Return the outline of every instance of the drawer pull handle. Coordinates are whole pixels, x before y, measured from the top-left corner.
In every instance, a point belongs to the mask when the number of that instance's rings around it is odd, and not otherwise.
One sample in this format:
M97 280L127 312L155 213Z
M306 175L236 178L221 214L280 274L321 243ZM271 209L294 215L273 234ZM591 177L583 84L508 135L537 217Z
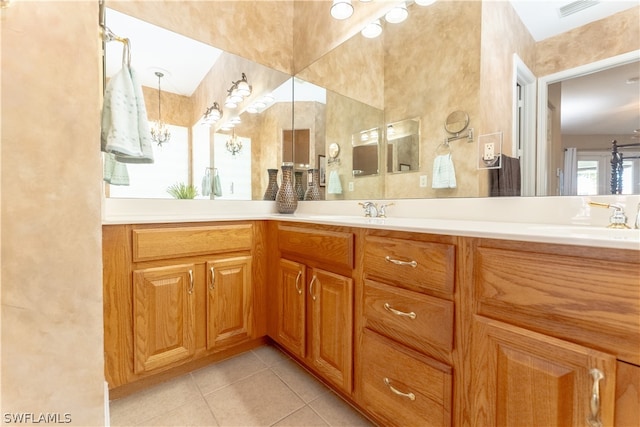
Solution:
M390 262L397 265L405 265L410 266L414 268L416 268L418 264L415 260L408 261L404 261L393 259L389 256L386 256L385 259L388 262Z
M298 293L298 294L302 294L302 289L299 284L302 273L303 272L299 271L296 278L295 286Z
M215 271L213 266L211 267L210 268L210 272L211 276L210 285L209 287L212 292L215 288Z
M396 315L401 316L408 317L411 319L416 319L417 316L415 312L408 312L410 313L400 311L391 307L389 303L385 303L384 306L385 310L386 310Z
M317 277L318 276L314 275L310 283L309 287L309 291L313 301L317 300L316 299L316 297L313 291L313 287L314 283L317 279Z
M587 418L588 425L591 427L601 427L603 422L599 419L600 403L600 389L599 384L600 380L604 379L604 374L598 369L594 368L589 371L593 379L593 383L591 392L590 405L590 414Z
M410 393L404 393L398 390L394 387L391 384L389 378L384 377L384 382L394 394L410 399L411 401L415 401L416 398L414 393L408 392Z
M194 283L193 272L190 268L189 273L190 283L188 291L188 294L192 294L194 289Z

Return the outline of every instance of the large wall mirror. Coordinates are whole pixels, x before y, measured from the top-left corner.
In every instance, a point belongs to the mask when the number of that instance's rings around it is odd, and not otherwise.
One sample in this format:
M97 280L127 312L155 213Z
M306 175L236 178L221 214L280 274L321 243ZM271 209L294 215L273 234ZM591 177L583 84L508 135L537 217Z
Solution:
M390 25L372 3L354 3L356 14L342 25L362 26L378 18L382 32L377 38L366 38L356 28L341 40L331 23L330 1L297 2L287 18L295 20L325 10L327 16L318 16L319 25L332 29L323 48L309 49L294 59L296 72L279 65L285 58L272 53L267 60L246 58L215 46L195 55L211 58L191 93L174 91L171 66L153 60L150 72L155 67L170 71L162 80L162 119L171 126L177 141L182 139L188 148L175 154L167 143L156 151L173 159L184 157L182 181L199 187L199 198L223 199L230 198L261 200L268 182L267 169L278 168L283 160L283 131L308 131L308 162L295 166L303 174L309 168L321 168L326 177L337 178L338 187L321 187L324 200L459 197L488 197L496 174L478 167L479 144L484 135L501 134L501 155L515 159L520 163L521 195L567 195L565 159L568 148L575 148L575 179L590 182L578 192L609 194L608 189L594 182L609 174L607 159L612 139L624 147L625 193L638 193L640 169L635 143L639 143L640 123L637 83L640 73L639 58L638 2L601 2L583 12L592 16L577 27L541 33L526 23L533 1L437 1L429 6L409 5L407 20ZM549 83L548 102L543 114L536 103L538 79L622 55L627 55L616 84L623 85L626 96L619 107L607 103L597 111L615 113L617 128L582 127L562 128L571 115L576 115L575 98L590 99L586 88L612 88L615 82L579 84L556 82ZM378 128L378 173L357 177L359 157L354 135ZM434 163L443 142L447 142L456 173L456 188L432 188ZM234 112L223 107L227 89L245 73L254 93ZM448 140L452 136L445 127L447 117L458 110L468 114L472 136ZM145 7L143 2L132 2L136 7L118 7L141 21L158 23L158 6ZM148 71L149 79L144 85L150 120L157 119L158 78ZM132 26L110 29L133 41L132 58L134 64L147 48L136 37ZM124 195L112 185L107 190L112 197L173 197L165 192L172 179L148 194ZM223 119L207 127L201 124L205 112L215 101L223 108ZM406 122L418 129L400 137L387 132ZM217 172L219 186L203 196L201 188L209 173L212 183ZM108 42L107 59L121 60L120 45ZM613 118L593 120L586 111L577 114L589 124L612 123ZM151 40L161 47L159 57L168 58L168 41ZM261 43L259 35L249 35L237 43ZM327 148L332 144L340 146L340 154L332 159ZM544 2L555 14L563 2ZM159 182L170 174L162 169L152 179ZM229 119L240 120L233 128L223 128ZM228 149L239 141L243 148L235 153ZM260 2L285 7L284 2ZM540 119L546 123L542 139ZM183 17L187 27L193 16ZM232 175L243 169L243 178ZM615 68L613 63L598 72Z
M178 34L144 20L110 8L107 2L105 10L105 24L117 36L129 38L131 45L131 65L140 77L150 126L154 126L160 117L171 133L167 141L153 144L154 164L126 164L117 166L125 169L127 177L124 181L112 179L106 187L108 197L135 198L186 198L228 200L251 200L262 199L268 183L267 168L278 168L286 159L287 153L283 148L283 138L293 131L292 112L293 81L290 74ZM123 43L110 42L105 45L105 74L107 81L122 69ZM227 102L233 84L244 80L251 92L239 99L236 106ZM158 71L163 75L158 81Z

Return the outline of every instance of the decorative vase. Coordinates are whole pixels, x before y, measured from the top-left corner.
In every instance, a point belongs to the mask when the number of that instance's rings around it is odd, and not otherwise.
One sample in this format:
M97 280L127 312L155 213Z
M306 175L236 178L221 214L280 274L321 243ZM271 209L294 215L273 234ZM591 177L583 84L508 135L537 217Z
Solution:
M304 196L304 200L321 200L321 195L319 187L319 169L308 169L308 175L311 176L311 180L308 185L307 189Z
M294 188L293 175L293 163L283 163L281 168L282 170L282 181L276 197L276 207L278 212L284 214L291 214L296 210L298 203L297 195Z
M304 200L305 190L303 186L303 181L302 177L303 173L302 171L296 171L294 172L295 180L295 186L294 184L296 194L298 200Z
M263 200L275 200L277 195L278 189L277 179L278 169L267 169L268 175L268 182L266 190L263 197Z

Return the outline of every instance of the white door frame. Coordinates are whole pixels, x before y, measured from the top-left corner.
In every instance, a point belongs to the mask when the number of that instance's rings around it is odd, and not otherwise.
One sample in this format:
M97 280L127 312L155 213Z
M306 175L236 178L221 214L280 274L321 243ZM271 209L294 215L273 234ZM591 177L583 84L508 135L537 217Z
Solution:
M513 95L513 112L512 141L513 147L512 152L514 156L521 155L521 196L534 196L536 180L534 175L536 170L536 140L535 136L536 122L536 77L518 55L514 52L513 59L513 79L512 83ZM518 93L516 89L518 83L522 88L522 117L520 123L522 129L521 152L518 151L517 142L519 138L518 132L520 130L515 126L517 119L519 108L519 104Z
M546 141L547 135L547 123L548 85L572 78L581 76L634 62L640 60L640 49L627 53L562 71L542 77L538 78L538 101L537 148L536 187L536 195L543 196L547 196L547 145Z

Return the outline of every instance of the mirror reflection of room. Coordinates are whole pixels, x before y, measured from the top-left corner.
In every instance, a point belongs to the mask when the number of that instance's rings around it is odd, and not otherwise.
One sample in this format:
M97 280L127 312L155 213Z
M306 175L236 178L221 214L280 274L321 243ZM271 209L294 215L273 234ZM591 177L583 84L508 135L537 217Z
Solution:
M106 185L107 197L172 197L165 189L176 183L199 187L197 198L221 199L232 196L261 200L268 184L268 169L279 168L283 161L283 130L309 129L308 162L296 167L306 185L309 168L318 168L332 142L343 147L339 163L327 163L325 185L332 171L340 184L341 193L330 193L322 186L322 200L457 197L489 197L492 184L489 171L478 169L478 146L461 141L452 142L457 186L446 191L434 191L431 180L437 148L448 134L441 124L451 111L466 111L475 137L503 133L503 155L519 163L522 195L610 194L612 188L602 183L611 179L611 141L616 140L622 154L620 183L623 194L638 194L640 185L636 143L639 99L626 99L626 111L610 105L599 110L610 113L607 123L635 110L635 125L621 125L615 130L589 130L598 143L581 146L575 138L586 141L588 135L560 130L561 116L571 112L570 100L578 95L562 94L562 107L545 112L536 103L536 82L560 72L610 61L603 69L613 68L616 60L628 66L623 87L629 89L638 75L639 42L620 33L619 28L628 28L637 19L638 5L597 5L590 9L604 10L598 19L553 32L530 25L529 18L532 1L474 2L440 0L429 6L409 5L406 21L392 24L380 19L381 35L370 39L346 25L357 17L338 25L330 16L318 16L322 2L297 3L292 25L296 27L312 14L331 30L327 37L341 42L321 44L320 40L296 39L294 69L276 66L278 59L254 56L269 67L205 44L230 65L212 75L216 65L210 65L191 92L179 91L173 64L163 66L160 59L169 57L166 47L174 43L154 35L151 45L164 47L147 66L138 67L151 78L143 86L150 124L159 120L159 109L175 143L154 147L156 165L130 165L131 178L139 167L155 188L133 191L134 186ZM410 117L420 121L416 159L400 161L398 148L405 144L381 131L378 174L355 176L354 160L353 133L400 122ZM224 108L226 92L244 73L255 92L234 111ZM216 139L233 140L233 131L221 126L233 117L236 138L247 141L241 150L226 161L222 154L216 155ZM135 38L135 25L118 28L111 15L114 32L132 38L132 61L135 65L154 50ZM246 157L250 166L242 166L249 180L222 172L223 165ZM293 91L294 81L301 86L313 85L323 92L322 99L302 99ZM200 124L206 111L217 102L223 111L223 119L208 128ZM382 17L375 9L382 6L362 3L355 12L360 22ZM217 172L222 195L201 191L204 183ZM118 43L107 43L107 62L113 56L119 64L123 55ZM262 118L250 106L271 94ZM117 2L117 9L133 12L145 21L145 8L124 6ZM564 161L570 148L576 148L575 169ZM161 92L154 72L160 67L164 72ZM163 163L164 154L176 164L150 170ZM585 113L580 116L594 124L603 123ZM460 24L466 31L452 31L451 21ZM554 82L550 82L549 104L553 104ZM585 87L610 88L614 85L596 83ZM208 52L188 56L211 59ZM244 193L237 190L242 185L251 185ZM571 179L582 184L573 190ZM243 41L234 33L229 40ZM560 52L556 46L573 46ZM157 19L149 10L149 22Z

